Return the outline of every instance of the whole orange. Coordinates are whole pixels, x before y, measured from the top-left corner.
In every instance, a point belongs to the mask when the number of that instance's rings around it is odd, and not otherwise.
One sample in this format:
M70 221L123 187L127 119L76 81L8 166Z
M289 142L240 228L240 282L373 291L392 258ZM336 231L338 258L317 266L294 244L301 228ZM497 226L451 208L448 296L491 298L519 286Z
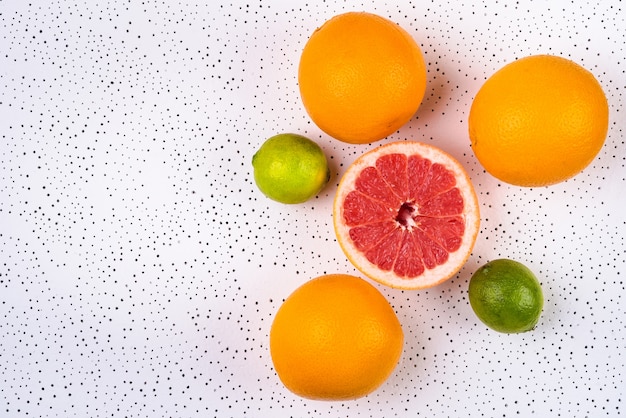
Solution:
M469 122L469 134L475 155L486 170L501 181L520 186L546 186L566 180L581 172L595 157L603 146L608 130L608 104L601 86L590 72L572 61L561 57L546 55L537 55L523 58L506 65L490 77L479 90L470 109Z
M420 48L412 37L402 28L388 19L367 12L350 12L332 17L313 33L303 49L299 65L298 81L304 107L318 127L331 136L344 142L361 144L373 142L386 137L408 122L418 109L424 95L426 86L426 68Z
M283 303L276 314L270 332L270 351L275 370L285 386L297 395L310 399L333 400L353 399L367 395L380 386L390 375L398 362L402 351L403 333L395 312L384 297L374 286L362 279L350 275L332 274L319 277L308 282L296 289Z

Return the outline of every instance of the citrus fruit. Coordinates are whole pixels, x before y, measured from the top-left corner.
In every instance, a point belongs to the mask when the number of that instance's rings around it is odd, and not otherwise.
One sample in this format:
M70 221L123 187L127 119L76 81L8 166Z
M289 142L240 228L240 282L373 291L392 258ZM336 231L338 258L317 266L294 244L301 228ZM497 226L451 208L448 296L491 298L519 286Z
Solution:
M591 73L579 65L565 58L547 55L537 55L520 59L505 66L490 77L479 90L471 106L469 117L469 134L475 155L486 170L495 177L507 183L520 186L546 186L563 181L576 175L589 165L603 146L608 130L608 103L601 86Z
M395 142L381 146L362 155L347 169L339 184L333 207L334 226L338 241L349 260L364 274L377 281L395 288L418 289L434 286L446 280L458 272L471 253L479 228L479 209L474 189L466 172L454 158L436 147L416 142Z
M357 277L341 274L332 274L316 278L299 287L287 298L276 313L270 332L270 351L275 370L286 388L298 395L309 399L332 400L353 399L367 395L380 386L391 374L398 362L402 351L403 333L396 314L383 295L371 284Z
M326 157L323 151L317 143L301 135L287 133L277 135L267 139L253 156L252 163L254 170L254 179L259 189L268 197L279 202L292 204L304 202L319 193L327 183L330 177L330 173Z
M417 110L424 95L427 81L426 68L420 48L411 36L402 28L388 19L367 12L349 12L333 17L315 30L303 49L299 63L298 78L300 93L306 111L319 128L336 139L350 143L370 143L388 136L410 120Z
M517 261L506 259L498 259L485 264L474 273L470 280L468 295L471 306L478 318L486 325L493 330L504 333L519 333L528 331L534 328L538 321L543 307L543 296L540 284L533 272L525 266Z

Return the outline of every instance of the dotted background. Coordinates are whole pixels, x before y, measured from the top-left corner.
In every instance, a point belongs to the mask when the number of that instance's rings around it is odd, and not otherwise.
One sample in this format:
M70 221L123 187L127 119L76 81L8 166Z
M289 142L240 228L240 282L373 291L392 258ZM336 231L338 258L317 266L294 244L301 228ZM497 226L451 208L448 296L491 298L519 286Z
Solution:
M626 188L625 103L626 79L626 6L621 0L583 1L415 1L395 2L189 1L0 0L0 417L406 417L495 416L589 417L624 416L626 327L625 319ZM354 402L320 402L301 399L284 389L272 367L268 345L271 320L283 300L299 285L320 274L340 272L358 274L341 252L333 235L331 202L340 176L357 156L380 144L403 139L432 143L451 153L466 167L478 193L482 217L480 235L469 262L451 281L426 291L401 291L378 286L397 312L405 333L404 353L392 377L377 392ZM603 86L610 105L610 126L606 143L594 162L576 178L547 188L520 188L503 184L484 172L469 147L467 117L473 96L492 73L512 60L541 52L570 58L590 70ZM297 87L297 66L301 50L312 31L331 16L350 10L365 10L388 17L406 29L422 47L428 70L427 94L418 112L406 126L379 143L359 146L343 144L322 133L304 113ZM478 323L467 301L468 278L482 263L502 256L526 263L541 280L547 302L536 331L519 335L501 335ZM331 183L314 199L302 205L282 205L268 200L253 185L251 156L266 138L280 132L297 132L320 143L331 163Z

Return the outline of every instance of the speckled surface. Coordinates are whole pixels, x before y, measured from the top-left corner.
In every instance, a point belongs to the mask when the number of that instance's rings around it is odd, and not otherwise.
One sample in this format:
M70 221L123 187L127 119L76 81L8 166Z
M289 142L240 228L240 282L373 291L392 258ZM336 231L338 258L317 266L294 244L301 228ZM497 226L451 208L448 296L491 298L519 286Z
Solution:
M626 10L622 1L500 1L354 2L309 2L57 1L0 1L0 393L0 417L342 417L469 416L612 417L624 415L624 396L626 208L625 126ZM470 262L451 280L427 291L403 291L377 286L395 308L405 332L404 353L392 377L372 395L349 403L302 400L284 389L272 367L268 345L270 324L283 299L308 279L326 273L357 273L338 247L332 227L332 199L341 174L356 157L381 143L408 139L437 145L456 157L467 170L479 196L482 225ZM571 58L592 72L604 88L610 107L609 135L601 152L585 171L567 182L545 188L521 188L503 184L484 172L468 145L467 118L471 101L483 81L501 66L517 58L542 52ZM355 146L332 140L312 123L301 105L297 85L298 57L310 33L332 15L350 10L365 10L383 15L404 27L422 47L428 70L427 94L415 117L404 128L377 144ZM538 328L524 335L503 335L489 330L475 318L467 300L468 277L484 262L501 257L517 259L531 268L542 282L546 303ZM253 185L251 156L266 138L280 132L298 132L318 142L330 160L332 175L329 185L314 199L302 205L283 205L266 199Z

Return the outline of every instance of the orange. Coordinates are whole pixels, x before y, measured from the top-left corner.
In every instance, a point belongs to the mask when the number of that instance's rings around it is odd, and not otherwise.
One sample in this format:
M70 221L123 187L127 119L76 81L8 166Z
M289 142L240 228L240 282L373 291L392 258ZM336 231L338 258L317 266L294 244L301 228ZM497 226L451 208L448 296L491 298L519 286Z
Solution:
M392 287L406 289L420 289L434 286L454 276L469 258L478 233L480 220L478 202L472 183L462 166L452 157L436 147L416 142L405 141L387 144L366 153L353 162L341 179L334 201L333 212L334 226L338 242L349 260L363 273L374 280Z
M317 126L332 137L345 142L358 144L374 142L386 137L408 122L417 110L425 93L426 81L426 69L420 48L411 36L398 25L383 17L365 12L349 12L331 18L313 33L303 49L299 65L298 81L304 107Z
M362 279L345 274L332 274L316 278L299 287L287 298L276 313L270 332L270 351L275 370L286 388L302 397L321 400L341 400L358 398L369 394L381 385L391 374L398 362L402 351L403 333L397 316L385 298L374 286Z
M603 146L608 131L608 104L601 86L591 73L579 65L565 58L547 55L538 55L520 59L505 66L490 77L479 90L472 104L469 116L469 134L474 152L479 161L488 172L502 181L519 186L545 186L564 181L576 175L589 165Z

